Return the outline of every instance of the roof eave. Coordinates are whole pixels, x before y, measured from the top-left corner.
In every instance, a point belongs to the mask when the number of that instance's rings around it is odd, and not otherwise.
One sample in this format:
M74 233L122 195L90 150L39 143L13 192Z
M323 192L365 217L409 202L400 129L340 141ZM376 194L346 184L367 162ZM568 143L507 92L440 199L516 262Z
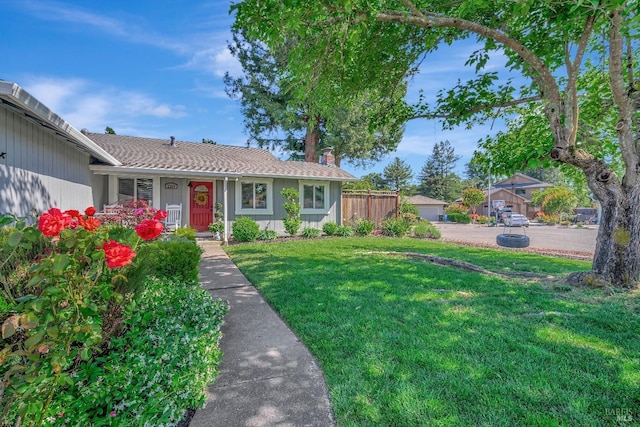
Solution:
M90 165L90 170L99 174L124 174L151 175L158 175L176 177L221 177L238 178L243 175L236 172L219 172L196 170L186 170L159 168L145 168L121 166L95 165Z
M61 133L57 136L69 138L76 145L95 157L105 162L115 165L122 165L119 161L52 111L33 96L17 84L12 82L0 81L0 98L3 98L12 104L10 106L24 114L29 113L32 117L26 116L26 117L46 128ZM51 128L38 122L38 120L48 124Z
M321 180L325 181L348 182L353 182L358 181L358 178L352 176L350 177L328 177L324 176L304 175L296 175L274 174L248 173L242 173L240 177L252 177L277 178L297 179L302 180Z

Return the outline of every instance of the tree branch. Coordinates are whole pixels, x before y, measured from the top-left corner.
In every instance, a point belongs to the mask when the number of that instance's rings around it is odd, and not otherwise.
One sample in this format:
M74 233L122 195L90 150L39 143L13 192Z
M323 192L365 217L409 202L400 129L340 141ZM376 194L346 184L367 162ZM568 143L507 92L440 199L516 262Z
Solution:
M408 0L402 0L400 1L410 9L412 13L421 18L426 19L422 12L418 9L412 1Z
M609 78L614 101L618 107L620 119L616 126L622 157L626 167L626 172L623 179L623 185L632 186L636 184L638 179L638 153L633 138L632 120L633 106L627 92L624 80L623 57L623 41L621 31L621 27L623 19L620 9L611 12L611 27L609 33Z
M497 108L501 108L519 105L525 103L539 101L544 99L543 95L538 95L510 101L508 101L503 103L495 104L478 105L467 110L467 112L473 114L481 111L486 110ZM420 118L431 119L447 119L455 117L459 117L459 115L451 114L430 114L421 114L413 116L409 119L416 119Z
M510 49L522 58L524 62L528 63L535 72L532 77L541 89L543 96L551 102L560 105L562 100L560 92L553 75L549 69L537 55L517 40L499 31L474 22L459 18L429 14L419 16L396 11L381 11L376 14L375 20L382 22L388 22L417 25L426 28L452 28L470 32L492 39Z
M565 92L566 101L565 104L565 109L571 109L565 113L565 125L570 131L570 138L569 145L574 145L576 141L576 137L578 125L578 119L577 84L578 72L591 35L592 34L596 16L595 14L589 16L587 19L577 47L577 51L573 62L569 58L569 52L567 49L566 58L566 64L568 80Z

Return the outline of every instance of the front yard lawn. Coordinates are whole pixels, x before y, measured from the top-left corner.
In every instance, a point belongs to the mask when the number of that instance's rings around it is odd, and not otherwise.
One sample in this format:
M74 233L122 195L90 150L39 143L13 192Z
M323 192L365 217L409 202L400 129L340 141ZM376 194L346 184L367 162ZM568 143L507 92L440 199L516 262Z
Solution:
M298 335L321 363L339 426L414 426L615 425L617 415L631 410L635 418L640 410L640 298L637 293L611 294L602 289L575 289L546 278L511 276L518 271L557 276L590 268L587 262L410 239L352 238L293 241L284 243L236 245L226 249L233 260ZM383 254L375 252L417 252L471 262L501 276L476 273L400 255Z

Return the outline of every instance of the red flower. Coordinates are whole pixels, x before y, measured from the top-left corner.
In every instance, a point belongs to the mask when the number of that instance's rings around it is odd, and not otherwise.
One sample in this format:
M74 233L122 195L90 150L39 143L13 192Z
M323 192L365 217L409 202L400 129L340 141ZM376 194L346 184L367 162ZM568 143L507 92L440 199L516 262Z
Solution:
M158 210L155 215L154 218L157 220L161 220L167 218L167 212L164 210Z
M63 229L71 224L72 217L67 213L62 212L57 208L51 208L46 212L42 213L38 222L38 228L45 236L50 237L57 236Z
M87 219L81 218L79 220L80 225L86 230L90 232L96 231L99 227L101 225L101 221L94 217L90 216Z
M146 219L134 228L139 237L145 240L152 240L159 236L163 229L163 224L155 219Z
M78 210L67 210L63 213L67 214L73 218L79 218L80 216L80 214Z
M132 260L137 254L127 245L121 244L111 239L109 242L105 242L101 248L105 253L106 264L110 268L116 268L131 264Z
M95 215L96 211L97 210L93 207L91 206L87 208L86 207L85 211L84 211L87 216L92 217Z

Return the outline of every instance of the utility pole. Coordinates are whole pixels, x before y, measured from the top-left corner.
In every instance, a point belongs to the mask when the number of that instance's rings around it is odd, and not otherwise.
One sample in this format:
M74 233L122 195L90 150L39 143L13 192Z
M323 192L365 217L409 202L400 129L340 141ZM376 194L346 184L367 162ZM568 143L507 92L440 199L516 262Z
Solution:
M488 200L488 220L487 222L488 226L492 226L491 213L491 208L492 210L491 201L491 170L489 166L488 181L488 190L487 194Z

